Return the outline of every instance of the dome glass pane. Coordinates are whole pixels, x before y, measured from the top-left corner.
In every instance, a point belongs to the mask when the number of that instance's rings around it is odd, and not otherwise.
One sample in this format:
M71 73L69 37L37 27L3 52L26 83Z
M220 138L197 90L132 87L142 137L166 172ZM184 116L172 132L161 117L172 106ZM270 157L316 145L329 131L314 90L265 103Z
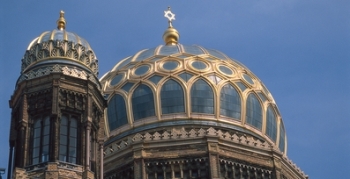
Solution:
M240 88L242 92L247 88L242 82L236 82L236 85Z
M111 131L119 127L128 123L127 118L126 108L124 98L121 96L117 94L115 95L114 95L110 101L109 101L107 110L108 120L110 131Z
M196 55L205 54L201 48L197 46L183 46L184 52L190 54Z
M122 88L124 91L129 92L130 88L135 84L133 83L129 83L125 84Z
M251 77L246 74L243 74L243 76L246 82L247 82L252 85L254 84L254 83Z
M209 54L220 59L225 60L226 60L226 58L222 53L215 50L212 50L206 49Z
M222 79L219 77L215 75L211 75L207 77L215 84L218 84Z
M255 94L250 94L247 99L246 108L246 123L260 130L262 129L262 108L260 103Z
M149 68L149 66L146 65L138 67L135 71L135 75L137 75L139 76L143 75L148 72Z
M280 127L280 132L279 147L280 151L284 152L285 150L285 132L283 124L281 122Z
M227 75L232 75L233 73L233 71L227 67L225 66L219 66L219 70L224 74Z
M174 80L171 79L164 83L161 90L161 98L162 114L177 113L184 112L184 95L183 90L180 84Z
M266 128L266 135L270 137L270 139L271 139L275 142L276 142L277 134L277 125L276 116L273 109L271 105L270 105L267 110L267 114L266 117L267 121Z
M41 42L45 42L49 40L50 40L51 33L49 32L47 33L41 38Z
M237 91L232 85L228 84L227 84L221 89L220 96L220 114L226 116L234 118L237 120L240 120L241 118L241 99Z
M139 54L135 60L136 61L141 61L146 59L154 55L155 48L151 48L153 49L149 49L144 51Z
M177 68L179 64L178 62L174 61L168 61L163 64L163 68L166 70L173 70Z
M178 46L174 45L168 45L170 46L166 45L168 46L162 46L159 51L159 55L170 55L179 53L179 51Z
M183 80L187 82L193 75L185 72L183 73L182 73L179 75Z
M158 61L164 58L164 56L160 57L155 57L150 60L151 61L153 62Z
M259 92L258 94L264 103L264 101L267 101L267 99L263 93Z
M164 77L161 76L155 75L150 78L148 79L151 81L156 85L157 85L159 81Z
M126 60L120 63L119 64L116 70L118 70L125 66L125 65L129 64L132 59L132 57L127 57L129 58L125 59Z
M155 111L153 94L152 90L147 86L143 84L142 84L136 88L132 96L132 98L133 116L135 121L146 117L153 116L155 115Z
M53 40L63 40L63 31L55 31L55 32Z
M192 112L203 113L213 114L214 112L214 97L212 89L204 80L200 79L194 83L191 89L191 102Z
M113 85L117 85L124 77L124 74L119 74L117 75L116 75L110 83L110 85L115 86Z
M207 65L204 63L200 61L193 61L195 62L191 62L193 63L191 64L194 68L198 70L202 70L207 68Z

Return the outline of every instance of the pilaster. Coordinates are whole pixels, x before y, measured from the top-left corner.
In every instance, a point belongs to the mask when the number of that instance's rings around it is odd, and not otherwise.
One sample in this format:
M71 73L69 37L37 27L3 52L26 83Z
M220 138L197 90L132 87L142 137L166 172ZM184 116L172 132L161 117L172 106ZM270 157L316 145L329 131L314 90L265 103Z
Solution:
M210 169L210 178L215 179L219 179L220 177L220 171L219 156L218 152L219 150L218 141L218 137L214 136L207 136L208 153Z
M144 165L143 152L143 143L138 143L133 146L134 156L134 179L146 179L146 173Z

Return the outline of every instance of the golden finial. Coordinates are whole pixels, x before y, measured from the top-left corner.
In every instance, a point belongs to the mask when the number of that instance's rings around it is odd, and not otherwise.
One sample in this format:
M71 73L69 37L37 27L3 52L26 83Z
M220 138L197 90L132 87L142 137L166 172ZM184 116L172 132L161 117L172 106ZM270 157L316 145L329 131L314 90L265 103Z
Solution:
M64 17L64 11L61 10L60 12L60 16L58 20L57 21L57 27L60 31L61 30L65 29L66 23L66 21Z
M172 26L172 21L175 20L175 14L172 13L170 7L168 7L168 10L164 11L164 18L165 16L168 20L169 25L168 29L164 32L163 37L164 42L165 40L166 45L176 45L178 43L179 35L178 31Z

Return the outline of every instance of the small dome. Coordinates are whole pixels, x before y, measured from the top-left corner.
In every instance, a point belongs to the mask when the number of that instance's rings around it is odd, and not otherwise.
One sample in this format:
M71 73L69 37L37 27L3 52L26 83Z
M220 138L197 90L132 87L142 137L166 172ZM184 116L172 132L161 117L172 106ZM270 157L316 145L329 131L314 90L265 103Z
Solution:
M108 101L107 118L106 128L109 129L108 136L119 136L124 133L130 134L134 131L150 129L156 127L195 125L204 126L215 126L225 129L234 129L268 142L277 149L285 153L286 137L282 119L272 96L262 82L251 71L238 61L228 57L220 51L208 49L196 45L188 46L179 44L175 45L161 45L155 48L143 50L117 63L111 71L107 73L100 79L104 93ZM109 141L114 141L112 137Z
M29 45L22 60L22 74L27 73L31 71L36 71L40 68L43 69L44 67L51 66L55 64L65 65L77 67L84 71L86 73L90 73L96 76L98 75L98 61L96 56L89 44L86 40L80 37L76 34L65 30L66 24L64 17L64 13L62 10L60 13L60 17L57 22L57 28L51 31L47 31L43 33L38 37L33 40Z

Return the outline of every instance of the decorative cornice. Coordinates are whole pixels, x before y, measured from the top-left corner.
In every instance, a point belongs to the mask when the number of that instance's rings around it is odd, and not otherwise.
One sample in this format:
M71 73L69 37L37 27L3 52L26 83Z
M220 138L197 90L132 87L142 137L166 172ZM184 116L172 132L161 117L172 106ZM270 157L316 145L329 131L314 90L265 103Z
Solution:
M286 167L288 168L292 167L297 173L301 175L305 178L309 178L308 177L296 164L291 161L293 160L291 160L285 156L283 156L282 161L283 161L282 164L290 166L291 167Z
M202 128L198 129L193 128L188 130L183 129L179 130L172 128L170 132L166 131L162 132L158 131L151 134L148 132L142 133L136 133L135 135L122 138L122 139L108 145L104 147L104 151L105 157L107 157L118 151L122 151L123 150L134 143L154 141L162 141L184 139L188 139L203 138L207 136L216 136L223 140L232 142L253 147L267 150L271 150L272 146L265 141L261 141L245 135L240 136L235 133L232 134L228 132L222 132L221 130L217 130L211 127L207 129Z
M73 68L66 66L61 66L57 64L53 66L49 66L45 68L37 70L32 70L28 72L22 74L19 78L17 82L17 84L21 83L23 81L37 78L48 75L52 73L61 73L65 75L74 77L79 78L84 80L88 80L96 84L98 89L101 90L101 88L100 84L94 75L88 75L85 71L77 69L78 68Z

